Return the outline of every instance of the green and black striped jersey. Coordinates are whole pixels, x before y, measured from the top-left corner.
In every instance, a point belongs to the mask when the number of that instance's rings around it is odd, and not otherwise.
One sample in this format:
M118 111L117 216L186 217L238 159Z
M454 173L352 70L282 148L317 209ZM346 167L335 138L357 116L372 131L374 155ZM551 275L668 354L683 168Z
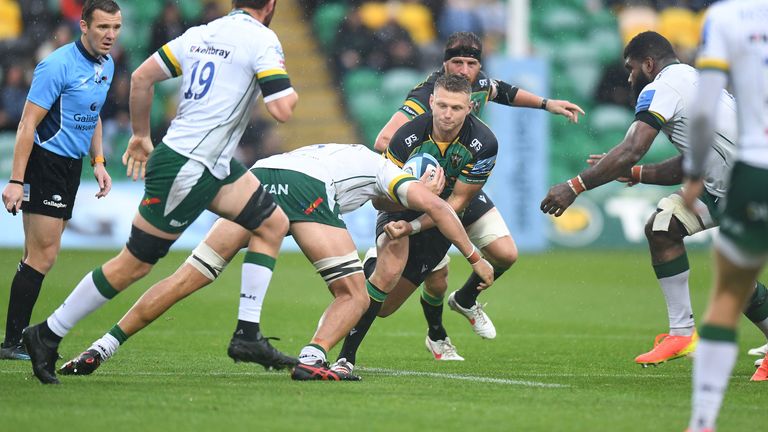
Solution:
M496 137L487 125L473 115L468 115L457 137L452 142L439 142L433 139L432 135L433 125L433 117L430 111L415 118L402 126L393 136L385 153L386 157L400 167L415 153L428 153L435 157L439 164L444 168L447 181L442 196L447 197L452 191L457 180L463 183L472 184L485 184L495 164L498 146Z

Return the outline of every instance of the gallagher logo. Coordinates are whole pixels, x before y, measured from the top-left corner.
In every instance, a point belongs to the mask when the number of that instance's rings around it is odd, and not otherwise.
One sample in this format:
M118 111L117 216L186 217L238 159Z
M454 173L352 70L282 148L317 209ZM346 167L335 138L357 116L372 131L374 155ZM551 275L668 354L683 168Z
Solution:
M89 106L90 110L94 112L97 111L98 105L96 102L94 102Z
M160 199L156 197L151 197L153 198L146 198L141 201L141 206L147 206L161 203Z

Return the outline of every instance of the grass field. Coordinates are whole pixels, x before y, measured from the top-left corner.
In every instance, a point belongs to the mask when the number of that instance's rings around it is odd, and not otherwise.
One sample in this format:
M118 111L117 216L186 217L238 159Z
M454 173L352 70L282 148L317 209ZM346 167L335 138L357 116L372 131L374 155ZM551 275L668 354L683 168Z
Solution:
M267 372L252 364L234 364L225 353L236 319L239 284L239 259L216 283L181 303L121 348L117 355L91 377L61 377L62 386L41 386L32 375L28 362L0 362L0 420L3 430L44 431L95 430L371 430L660 431L684 431L689 413L691 361L684 358L657 368L640 369L632 358L650 347L656 334L666 330L666 309L644 251L627 252L563 252L526 256L481 299L488 302L487 310L498 329L498 338L488 342L475 336L464 319L446 308L445 322L448 332L466 361L441 363L431 359L424 346L425 326L417 300L412 299L394 316L376 321L358 356L359 372L364 378L361 383L292 382L285 372ZM330 297L321 280L301 254L285 254L279 260L262 318L263 333L283 338L274 345L293 355L306 343ZM743 354L747 348L763 344L762 335L745 320L740 330L740 355L720 419L719 432L759 430L768 422L765 384L749 383L754 359ZM174 269L187 255L175 252L162 262L150 276L77 325L59 349L67 360L109 329L148 286ZM85 273L106 260L110 253L65 251L46 280L32 320L41 321L61 302ZM702 315L710 282L708 252L691 253L694 311ZM5 317L10 280L20 252L0 250L0 309ZM465 277L468 267L458 258L451 266L453 287Z

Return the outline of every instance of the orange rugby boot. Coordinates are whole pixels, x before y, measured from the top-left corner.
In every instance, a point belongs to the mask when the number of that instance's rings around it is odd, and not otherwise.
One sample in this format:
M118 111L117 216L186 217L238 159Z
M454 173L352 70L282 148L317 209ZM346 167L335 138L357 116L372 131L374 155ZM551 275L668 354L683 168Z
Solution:
M650 351L640 355L635 358L635 362L645 367L651 365L656 366L670 360L676 359L690 354L694 352L698 341L698 335L695 331L691 336L674 336L667 334L660 334L656 336L654 343L654 348Z

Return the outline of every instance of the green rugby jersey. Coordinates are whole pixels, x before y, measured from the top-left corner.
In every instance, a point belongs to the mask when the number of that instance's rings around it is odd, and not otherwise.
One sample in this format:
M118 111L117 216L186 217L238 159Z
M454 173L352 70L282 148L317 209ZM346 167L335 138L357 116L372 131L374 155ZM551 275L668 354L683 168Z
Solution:
M441 197L446 198L452 191L457 180L469 184L485 184L495 164L498 146L496 137L487 125L473 115L468 115L458 135L453 141L444 143L435 141L432 137L433 117L430 111L415 118L401 127L393 136L385 153L386 157L400 167L415 153L428 153L435 157L439 164L444 168L447 182Z

